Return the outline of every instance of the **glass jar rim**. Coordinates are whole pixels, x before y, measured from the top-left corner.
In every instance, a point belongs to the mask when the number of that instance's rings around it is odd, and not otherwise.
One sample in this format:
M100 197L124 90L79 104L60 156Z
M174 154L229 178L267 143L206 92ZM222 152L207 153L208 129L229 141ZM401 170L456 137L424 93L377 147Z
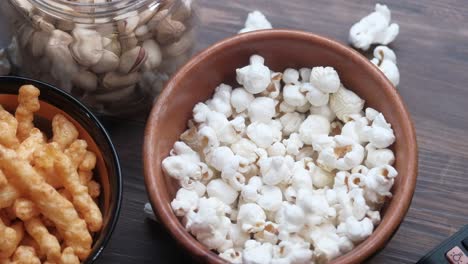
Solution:
M126 18L125 14L129 14L144 7L151 10L159 7L175 1L161 0L119 0L110 2L96 3L91 3L73 2L65 0L25 0L28 1L42 11L50 15L63 19L74 20L78 19L82 24L91 23L89 24L106 23L108 18L114 19L117 17L122 18Z

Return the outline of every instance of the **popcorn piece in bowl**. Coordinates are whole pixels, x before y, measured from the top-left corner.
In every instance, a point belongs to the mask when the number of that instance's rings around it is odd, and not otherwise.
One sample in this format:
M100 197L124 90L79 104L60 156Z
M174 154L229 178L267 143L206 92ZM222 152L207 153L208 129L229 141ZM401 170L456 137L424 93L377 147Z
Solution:
M176 215L182 218L187 230L208 248L216 251L220 257L232 263L318 263L327 262L350 251L369 236L380 222L379 209L391 195L391 188L398 173L392 166L396 156L389 147L396 141L393 130L382 114L371 108L364 108L365 101L341 83L338 72L331 67L316 67L297 69L288 68L281 73L271 73L263 58L254 54L250 59L250 64L237 70L237 81L242 86L234 89L224 83L217 87L212 99L195 105L188 129L174 145L171 155L163 161L163 169L167 175L178 180L181 186L171 205Z

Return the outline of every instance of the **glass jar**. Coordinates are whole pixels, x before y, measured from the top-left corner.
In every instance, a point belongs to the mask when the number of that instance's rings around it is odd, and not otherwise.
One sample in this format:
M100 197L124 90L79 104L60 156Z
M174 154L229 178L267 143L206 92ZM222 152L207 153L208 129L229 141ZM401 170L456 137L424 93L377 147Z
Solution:
M148 109L154 98L161 90L165 81L190 57L194 41L194 26L196 18L191 0L10 0L2 2L1 15L8 18L13 36L7 52L16 74L50 83L72 94L97 112L109 115L121 115Z

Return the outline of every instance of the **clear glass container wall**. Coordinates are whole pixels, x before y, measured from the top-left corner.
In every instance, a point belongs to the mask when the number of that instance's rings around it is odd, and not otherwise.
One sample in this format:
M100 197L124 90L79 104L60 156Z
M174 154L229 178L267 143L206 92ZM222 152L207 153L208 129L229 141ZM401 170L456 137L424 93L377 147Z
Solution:
M165 81L190 57L194 41L194 26L197 20L191 0L17 0L8 0L1 3L1 16L7 17L13 36L7 52L16 74L41 80L53 84L78 98L97 112L109 115L120 115L147 109L161 90Z

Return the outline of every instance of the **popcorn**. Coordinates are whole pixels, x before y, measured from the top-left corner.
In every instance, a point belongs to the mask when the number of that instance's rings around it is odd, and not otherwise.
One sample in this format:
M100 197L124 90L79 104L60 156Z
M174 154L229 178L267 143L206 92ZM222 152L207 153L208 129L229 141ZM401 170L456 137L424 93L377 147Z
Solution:
M203 103L198 103L193 110L194 119L188 122L188 128L181 136L182 142L176 142L169 156L163 162L163 169L167 175L178 180L181 187L171 205L176 215L181 217L186 229L208 248L215 250L220 257L232 263L324 263L348 252L371 234L375 226L380 223L380 207L390 195L397 172L391 165L395 159L394 153L388 147L396 140L393 130L382 114L371 108L364 109L364 102L358 95L342 86L337 72L331 67L303 68L299 70L289 68L281 72L270 72L262 57L253 54L250 59L250 64L237 70L237 80L243 87L233 89L224 83L217 87L212 98ZM381 47L375 57L381 53L390 60L393 55Z
M214 179L209 182L206 189L207 192L209 197L213 197L217 198L221 201L228 205L229 205L233 204L236 200L238 196L238 192L234 189L228 184L221 179Z
M281 113L294 113L296 111L296 107L292 106L288 104L284 101L282 101L279 105L280 114Z
M359 220L361 220L365 217L368 210L369 210L369 206L367 206L364 196L364 191L360 188L353 188L348 192L346 188L342 189L336 191L337 199L338 203L335 207L338 213L338 221L343 222L349 217L353 217Z
M217 137L216 132L214 129L208 126L202 126L198 131L198 141L206 143L206 145L204 149L203 148L204 152L208 152L204 150L206 150L215 147L219 147L220 143Z
M300 149L300 150L295 156L296 161L299 161L305 158L309 157L313 157L314 154L315 156L313 148L309 146L308 146Z
M332 122L336 117L335 113L331 110L330 106L327 104L328 105L318 106L312 106L310 109L310 114L315 115L319 115L323 116L329 120L329 122Z
M377 115L381 114L379 112L372 108L369 107L365 109L365 117L370 121L368 122L372 122L377 116Z
M171 206L177 216L183 216L189 212L194 210L198 208L198 202L199 198L198 193L194 191L182 188L180 189L179 189L176 195L176 198L171 202Z
M304 189L300 189L297 193L297 205L301 207L304 212L306 216L307 222L310 225L319 225L327 220L336 216L336 212L334 208L329 206L328 202L325 195L314 192L310 190Z
M264 58L258 55L254 55L250 57L250 65L244 67L236 70L237 76L237 82L242 85L244 85L245 90L252 94L257 94L262 92L268 87L271 82L270 69L264 65Z
M309 236L311 240L314 247L314 252L315 260L320 263L327 262L337 257L341 254L340 250L339 237L336 233L336 229L331 223L328 223L313 227L309 230Z
M309 115L306 119L301 125L299 129L299 134L302 141L306 144L307 144L311 145L315 136L324 135L328 135L330 131L330 124L328 120L322 116L318 115Z
M241 225L242 231L250 233L255 233L260 231L264 229L266 217L265 213L262 208L258 205L254 203L247 203L240 206L237 218L237 222Z
M393 165L395 158L393 151L389 149L379 149L375 148L372 144L368 144L365 148L367 152L367 156L365 161L365 165L370 168L372 168L384 165Z
M337 233L342 234L349 238L352 242L359 242L365 239L371 235L374 227L371 220L369 218L365 218L360 221L353 217L349 216L344 223L343 221L339 226L338 224Z
M257 145L253 142L250 140L245 138L241 138L240 140L231 145L231 149L235 154L244 158L250 163L254 162L258 159L258 155L256 153Z
M232 241L234 247L237 248L242 248L246 241L250 239L250 234L246 232L243 231L240 224L238 223L232 223L228 234L229 239Z
M243 201L248 202L255 203L258 199L260 195L259 196L260 189L263 185L262 179L257 176L253 176L255 177L250 178L248 184L247 184L242 187L241 194Z
M201 169L198 163L191 162L187 159L181 156L170 156L163 160L162 164L163 170L166 174L180 181L188 178L195 179L200 179L202 174Z
M260 159L258 163L260 167L260 170L264 184L269 185L276 185L282 182L286 182L292 175L292 170L294 166L294 159L290 156L281 157L276 155L275 157L271 157Z
M219 147L213 148L212 152L208 153L207 158L207 160L208 164L214 168L219 171L223 171L223 170L227 165L234 164L238 164L239 161L230 148L225 146L221 146Z
M313 106L323 106L328 104L329 98L329 94L325 92L322 91L310 83L303 83L301 87L300 88L301 92L306 93L306 98L309 103Z
M265 210L268 211L277 211L280 207L283 200L282 199L282 194L281 189L275 186L273 186L263 185L259 190L259 196L256 202L261 207Z
M262 231L255 233L254 236L255 240L260 242L263 243L269 243L273 245L276 245L278 241L278 224L277 224L273 222L270 221L266 222L265 227Z
M305 224L305 215L303 209L297 205L292 203L287 202L283 202L280 208L277 212L275 218L276 223L278 223L279 237L281 240L285 240L289 235L291 233L299 232Z
M349 170L361 164L364 158L365 152L364 148L359 144L354 142L349 138L342 136L335 136L336 147L332 147L326 148L320 152L317 162L319 164L324 168L328 170L332 169L345 170Z
M288 241L281 241L278 246L274 247L273 252L273 257L272 264L293 263L299 263L303 264L312 263L313 252L310 248L310 244L306 242L295 243Z
M240 113L246 110L255 98L252 94L248 92L243 88L237 88L232 91L231 98L231 104L237 113Z
M271 145L276 141L279 141L281 137L281 130L278 131L277 129L273 128L268 124L260 122L256 122L252 123L248 126L246 131L247 135L258 147L263 148L267 148Z
M320 166L313 165L310 170L312 175L312 178L313 186L317 188L321 188L330 187L333 185L334 179L334 175L331 173L319 167Z
M399 28L398 24L394 23L390 24L391 17L391 13L386 5L376 4L374 12L363 18L358 22L353 25L350 30L349 36L349 40L353 46L360 49L365 50L369 49L371 44L378 44L387 45L395 39L399 32Z
M336 72L334 68L330 67L315 67L311 69L310 79L310 83L324 93L333 93L337 92L340 87L341 82L337 72Z
M238 164L228 164L228 165L224 167L222 172L221 174L221 178L237 191L240 191L245 184L246 179L244 175L237 171L239 168Z
M247 19L246 19L244 28L239 31L239 33L244 33L257 30L266 29L272 29L272 25L271 24L261 12L256 10L256 11L249 13Z
M341 130L341 135L350 138L355 142L362 144L366 142L366 138L364 137L363 132L366 126L368 126L368 122L367 118L363 117L361 117L354 120L352 120L344 124L344 125Z
M245 122L245 118L242 116L236 116L235 118L230 121L229 121L232 126L236 132L241 133L243 133L244 132L246 127Z
M229 249L219 254L219 256L230 263L237 264L242 264L242 255L241 251L234 249Z
M330 96L330 107L335 114L336 114L337 118L344 122L348 121L348 120L351 115L360 113L362 110L364 105L364 101L357 95L353 92L347 89L343 86L341 86L338 91Z
M279 119L281 123L283 128L282 131L284 136L287 136L293 133L298 131L301 124L304 120L305 119L304 115L301 114L296 112L291 112L293 113L287 113L280 117Z
M400 79L400 74L398 68L396 64L396 56L394 52L389 48L385 46L377 46L373 51L374 58L370 61L377 66L392 83L395 87L399 85Z
M382 204L386 196L387 197L391 197L391 193L390 190L393 185L394 179L398 174L396 170L392 166L388 165L384 165L374 168L370 169L365 178L365 188L364 186L366 200L373 204Z
M211 111L206 114L206 125L210 127L214 130L219 141L223 143L231 144L238 140L237 134L233 126L228 120L224 114L217 112Z
M260 243L254 240L249 240L244 244L243 261L241 261L245 264L259 264L270 263L272 258L272 248L273 248L272 244L268 243Z
M291 106L297 107L302 106L307 103L307 100L305 96L301 91L301 87L300 85L292 84L287 84L284 86L283 93L283 98L286 103Z
M301 68L299 71L302 83L307 82L311 81L310 80L311 73L312 69L310 68Z
M284 156L286 153L286 147L280 142L275 142L274 144L267 149L268 155L272 157L275 156Z
M380 112L374 119L371 127L365 127L362 132L364 137L373 145L378 148L387 148L395 142L395 136L390 124L386 122L384 117Z
M232 87L228 85L224 84L222 84L216 88L214 93L213 98L207 101L207 106L213 111L218 112L223 114L228 118L232 115L231 98Z
M274 100L268 97L257 97L251 102L249 107L248 108L248 114L251 121L252 122L267 122L271 120L275 114L275 104Z
M226 242L226 237L229 231L231 223L229 219L224 215L229 211L229 207L216 198L200 198L199 203L198 212L190 211L186 216L186 228L203 244L210 249L220 249L224 247Z
M288 139L284 139L283 142L284 146L285 144L287 154L291 155L295 155L299 153L299 151L304 145L304 144L301 140L300 135L296 133L292 133L289 137Z
M199 123L205 122L208 114L209 113L211 112L210 108L205 104L203 103L197 103L194 108L193 111L193 116L195 121Z
M283 82L286 84L299 84L299 72L296 70L291 68L287 68L283 73L282 76Z

